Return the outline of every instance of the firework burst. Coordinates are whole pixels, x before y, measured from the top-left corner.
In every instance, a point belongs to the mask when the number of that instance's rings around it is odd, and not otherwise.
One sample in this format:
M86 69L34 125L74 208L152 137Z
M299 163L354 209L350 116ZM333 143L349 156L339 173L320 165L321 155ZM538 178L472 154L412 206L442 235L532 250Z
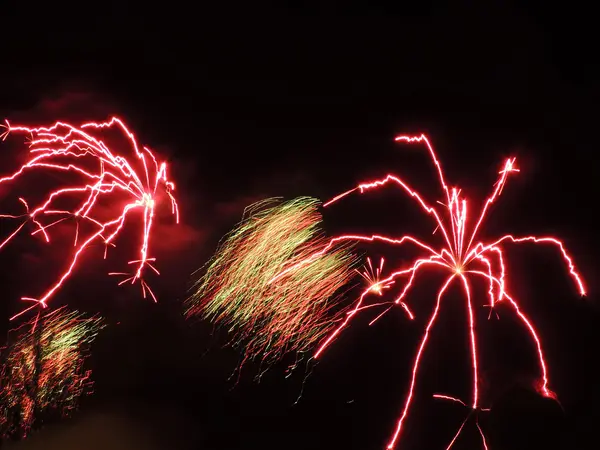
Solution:
M63 253L69 257L66 267L51 286L37 298L21 297L34 304L13 318L38 306L46 307L49 300L75 271L83 253L97 243L103 245L105 259L109 246L115 246L114 242L132 213L139 212L143 218L138 257L128 263L135 269L131 273L113 272L109 274L125 277L121 283L139 281L144 297L148 294L156 301L154 294L143 278L146 268L158 273L153 264L155 258L150 257L150 237L158 201L159 188L164 188L171 205L171 210L179 222L177 204L173 196L174 184L168 179L166 162L159 163L151 151L147 147L140 148L135 137L120 119L113 118L105 123L86 123L77 127L66 123L58 122L49 127L37 127L16 126L6 122L6 130L0 137L3 141L11 134L24 134L29 136L29 158L20 168L11 174L0 178L0 185L14 183L34 171L52 175L62 180L61 174L67 174L73 182L42 195L41 200L32 204L24 197L17 198L24 212L20 214L2 214L0 218L18 223L10 234L0 241L0 250L28 225L32 228L31 234L50 243L52 228L62 223L70 222L73 226L73 244L64 249ZM107 145L105 137L109 131L126 142L123 151L116 152Z
M356 259L350 254L348 245L340 246L336 250L313 259L313 263L282 278L279 283L268 283L289 261L301 261L321 250L328 242L320 230L321 216L318 210L319 202L311 198L303 197L284 202L272 199L259 202L247 208L242 221L225 239L208 266L205 275L197 282L194 293L187 302L187 317L199 315L228 326L235 336L234 341L244 346L246 359L272 360L289 352L306 352L330 330L338 314L330 314L335 303L332 299L353 275L352 267Z
M363 271L355 270L367 283L368 286L370 286L370 292L376 293L376 294L381 296L383 293L383 289L389 288L392 284L383 285L380 283L381 279L381 275L383 271L384 262L385 260L381 257L379 266L375 268L373 266L370 257L367 257L367 265L363 267Z
M5 437L12 436L25 437L35 422L53 413L68 416L75 410L81 396L91 393L90 371L83 368L88 355L89 346L103 327L102 320L96 317L88 318L77 312L69 312L64 307L53 311L44 316L39 316L9 333L10 343L2 353L3 359L0 375L0 432Z
M406 400L395 430L386 448L391 449L395 447L403 430L415 395L420 364L445 293L452 283L458 283L464 292L467 305L469 329L469 346L472 363L472 393L469 402L448 395L436 394L436 398L454 401L468 406L470 411L447 447L452 449L468 419L473 418L481 436L483 448L487 449L487 442L478 421L478 413L489 409L483 408L480 392L478 344L476 333L477 308L471 294L471 279L477 277L489 282L488 299L491 312L500 303L506 303L514 312L530 335L535 347L540 376L537 387L542 396L555 398L549 387L547 366L539 336L532 323L522 310L515 297L509 294L506 278L506 260L503 250L504 244L533 243L548 244L557 249L581 295L586 295L583 282L563 244L555 238L530 236L518 237L507 235L488 241L479 241L482 225L491 206L501 194L508 176L519 171L516 167L514 158L506 160L491 195L485 202L479 214L473 217L468 214L468 202L459 189L448 187L440 164L427 138L423 135L416 137L400 136L396 140L401 142L425 144L435 166L445 199L436 205L426 201L421 195L400 178L391 174L381 179L366 183L339 195L323 206L328 206L354 192L363 193L389 184L394 185L410 195L426 214L433 218L435 230L441 242L430 244L407 235L397 238L379 235L368 236L346 235L333 238L318 252L299 262L292 262L270 281L276 284L298 270L304 270L329 252L349 242L379 242L397 246L410 243L423 253L407 267L399 268L381 280L380 273L376 274L377 282L367 275L368 285L347 316L323 341L314 356L318 359L324 351L359 312L385 303L365 305L366 296L377 288L399 281L403 281L403 288L393 304L404 308L412 320L413 316L404 301L417 275L425 272L429 268L441 268L449 273L438 293L435 308L428 320L414 361ZM375 320L389 310L389 305Z

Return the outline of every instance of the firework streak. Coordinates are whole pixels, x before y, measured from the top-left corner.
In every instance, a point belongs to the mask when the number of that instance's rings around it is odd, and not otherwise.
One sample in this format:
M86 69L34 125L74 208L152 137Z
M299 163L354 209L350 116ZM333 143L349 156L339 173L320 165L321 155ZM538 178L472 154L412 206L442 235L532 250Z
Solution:
M477 412L488 410L481 407L476 329L476 315L471 294L471 279L478 276L489 283L489 302L490 312L499 303L505 303L511 307L529 333L535 345L540 373L538 391L547 398L555 396L549 389L547 367L539 337L532 323L520 308L519 303L507 290L505 271L506 262L502 247L506 244L531 243L547 244L554 247L567 265L570 274L581 295L585 295L584 285L562 243L553 237L538 237L532 236L518 237L507 235L488 242L479 241L478 237L489 209L500 195L509 175L518 172L514 158L505 162L493 191L477 216L468 215L468 202L457 188L449 188L445 181L442 169L426 136L422 135L417 137L400 136L395 141L424 144L429 152L435 166L444 195L444 201L435 205L428 202L400 178L392 175L359 186L336 197L323 206L327 206L354 192L362 193L390 184L394 185L410 195L426 214L432 218L442 245L428 244L408 235L396 238L377 235L371 236L350 235L335 237L322 250L299 262L290 262L288 266L270 281L275 284L299 270L304 270L340 245L344 245L348 242L380 242L392 245L411 245L422 251L422 256L405 268L400 268L383 279L379 272L364 292L346 318L321 344L314 357L319 358L323 352L338 336L358 312L375 305L364 306L364 299L369 292L379 292L393 283L402 280L403 286L400 295L375 320L395 305L403 307L412 320L413 315L404 302L416 276L430 268L442 268L448 271L448 275L437 295L436 307L428 320L413 364L411 379L406 400L400 417L387 448L394 448L401 434L415 394L416 384L420 363L427 344L430 332L436 321L444 293L453 284L457 284L464 290L469 319L469 344L472 362L472 398L466 402L443 394L435 397L468 405L470 412L447 448L452 448L468 419L473 417L482 439L482 446L487 449L486 439L478 423Z
M65 308L60 308L21 326L8 334L12 341L3 353L3 364L0 368L0 432L4 437L13 436L25 437L35 421L53 412L66 417L76 408L80 397L91 392L90 371L84 370L84 363L88 355L88 348L103 326L100 318L86 318L77 312L68 312Z
M32 235L37 235L49 243L51 227L69 220L74 226L74 245L64 249L64 253L70 255L65 269L54 283L37 298L23 297L23 301L34 302L31 306L10 320L38 306L46 307L48 301L75 271L82 253L92 245L100 243L105 247L104 258L109 245L114 246L114 242L124 226L127 218L136 211L143 215L143 227L140 238L139 256L128 263L134 267L133 273L110 273L126 277L121 283L139 281L145 298L148 292L156 302L155 296L142 277L146 268L158 273L153 264L154 258L149 257L149 246L159 188L164 188L171 204L172 212L179 221L177 205L172 193L175 184L168 180L166 162L159 163L148 147L140 149L135 137L118 117L103 123L86 123L78 127L59 122L50 127L33 128L6 123L6 132L0 136L3 140L11 133L29 135L29 158L17 171L0 179L0 188L3 184L14 182L35 170L62 178L61 174L69 174L75 182L50 191L32 206L21 196L19 200L25 212L19 215L0 215L0 218L18 221L18 225L0 244L0 249L13 239L27 224L33 227ZM109 131L127 142L129 155L113 152L103 139Z
M187 316L201 315L221 324L229 325L237 344L244 345L246 359L273 360L290 351L302 353L319 341L333 328L331 307L335 303L330 300L353 275L351 267L356 260L349 252L349 245L343 245L332 251L313 259L312 263L282 278L281 283L268 283L290 261L301 261L323 248L328 242L320 231L321 216L317 209L320 204L315 199L304 197L285 202L269 199L248 207L242 221L225 239L210 263L204 276L198 281L195 292L188 301Z

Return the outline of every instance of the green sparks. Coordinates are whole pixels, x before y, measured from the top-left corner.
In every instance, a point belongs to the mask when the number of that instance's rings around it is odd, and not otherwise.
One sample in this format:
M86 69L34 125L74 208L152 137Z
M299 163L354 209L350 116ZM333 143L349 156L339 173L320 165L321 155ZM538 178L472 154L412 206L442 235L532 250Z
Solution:
M276 199L264 200L248 207L240 224L227 235L213 258L209 263L205 275L197 281L193 295L188 299L186 315L203 317L228 327L235 337L235 341L245 347L245 359L273 360L289 352L302 353L311 349L331 328L334 322L343 312L332 309L341 289L353 276L353 269L356 259L350 252L350 246L340 246L334 251L318 254L328 243L321 229L322 217L318 210L319 201L307 196L284 202ZM273 281L283 269L311 257L313 262L291 271Z
M89 346L103 327L102 320L96 317L88 318L77 312L69 312L63 307L35 319L8 334L11 341L2 354L2 364L0 368L0 435L25 437L34 423L53 412L65 416L70 414L77 406L81 396L91 392L90 371L84 368L84 363L88 356Z

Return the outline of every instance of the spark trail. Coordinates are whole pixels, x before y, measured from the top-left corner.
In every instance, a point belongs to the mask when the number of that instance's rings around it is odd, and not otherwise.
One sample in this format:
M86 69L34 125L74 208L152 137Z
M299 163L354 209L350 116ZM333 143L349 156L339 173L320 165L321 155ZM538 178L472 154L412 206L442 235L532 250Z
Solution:
M37 317L9 333L10 344L2 353L4 362L0 367L0 437L8 437L12 436L25 437L35 422L52 412L67 416L75 409L81 396L91 393L92 382L90 378L91 372L83 367L89 354L89 347L103 326L102 320L96 317L85 317L77 312L69 312L63 307Z
M393 303L406 309L412 319L412 314L404 303L416 277L430 267L440 267L448 271L448 276L438 293L435 309L429 318L413 363L407 397L398 422L386 449L392 450L396 446L406 423L416 390L420 365L430 333L436 322L444 294L451 284L459 283L464 292L467 305L469 329L469 346L472 364L472 394L469 402L442 395L436 397L442 399L456 401L468 407L471 411L446 449L453 447L468 419L478 412L488 410L481 407L479 379L479 360L476 331L475 308L472 297L470 279L477 277L486 280L489 285L488 295L490 311L500 302L506 302L513 310L529 333L535 345L540 374L538 389L542 396L555 398L549 387L548 370L539 336L531 321L521 309L516 299L508 293L506 282L506 261L503 250L503 245L526 243L547 244L555 248L566 264L571 277L582 296L586 294L583 282L562 242L553 237L519 236L506 235L492 241L479 241L479 235L490 208L501 194L509 175L519 171L515 166L515 158L506 159L490 197L486 200L478 215L472 216L468 214L468 201L457 188L450 188L447 184L440 164L430 143L425 135L415 137L401 136L395 139L399 142L424 144L435 166L444 196L444 202L428 203L423 196L398 177L390 174L383 178L362 184L335 197L323 206L328 206L355 192L363 193L389 184L394 185L412 197L420 208L434 220L435 229L441 232L442 244L429 244L410 236L395 238L378 235L368 236L344 235L333 238L319 251L299 262L290 262L270 283L282 282L282 278L322 257L338 245L350 242L380 242L397 246L409 243L421 250L423 254L406 267L400 268L385 278L381 278L379 273L369 284L345 319L321 344L314 356L318 359L327 347L334 341L357 313L374 305L364 306L364 299L370 291L380 293L382 288L403 279L404 287ZM477 419L476 425L480 433L483 448L487 450L486 439Z
M329 318L336 294L352 277L352 267L357 259L350 253L349 245L338 246L336 250L313 260L313 264L295 272L276 285L268 282L290 261L301 261L321 248L328 242L321 229L322 218L318 210L319 201L308 197L301 197L285 202L274 199L262 201L248 207L240 224L226 237L208 265L206 272L196 283L195 291L186 302L186 317L200 316L228 326L234 334L233 345L244 346L244 361L257 359L266 364L291 352L298 354L306 353L335 327L335 321Z
M66 266L53 284L37 298L21 297L23 301L34 302L31 306L15 316L11 320L39 306L45 308L48 302L74 273L83 253L97 243L105 245L104 258L107 254L108 246L115 246L114 242L132 213L139 212L143 219L138 256L128 263L134 267L132 273L112 272L108 274L126 277L119 284L139 281L145 299L148 293L156 302L156 297L143 278L144 272L149 269L158 274L158 270L153 265L155 258L149 257L151 233L159 196L163 189L169 199L172 213L179 222L179 216L177 204L173 194L175 186L167 177L167 163L158 161L150 149L139 145L134 135L119 118L114 117L109 121L101 123L87 122L78 127L59 121L49 127L39 127L15 126L6 121L5 132L0 135L0 139L4 140L11 134L29 134L29 158L19 169L8 175L0 178L0 185L17 182L31 172L37 171L63 179L62 174L73 180L72 184L64 185L43 194L42 199L32 204L22 197L17 198L24 213L0 215L2 219L18 222L13 231L0 242L0 250L28 226L32 227L31 235L36 235L50 243L52 228L66 221L71 221L74 226L73 245L64 249L64 254L69 255ZM106 144L106 138L121 138L127 144L116 152Z

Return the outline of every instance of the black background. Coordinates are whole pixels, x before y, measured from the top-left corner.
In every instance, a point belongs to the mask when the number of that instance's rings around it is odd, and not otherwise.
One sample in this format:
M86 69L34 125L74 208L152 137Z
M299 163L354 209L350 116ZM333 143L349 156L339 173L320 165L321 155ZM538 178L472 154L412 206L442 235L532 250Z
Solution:
M284 379L286 362L272 368L258 385L252 380L258 368L248 365L237 384L230 377L240 358L207 323L185 324L180 311L193 272L210 257L220 237L238 221L245 205L265 197L309 195L326 200L364 180L392 172L405 177L435 201L440 194L426 155L417 148L394 144L395 135L427 133L439 153L449 182L458 184L475 203L488 193L504 158L514 155L522 172L510 180L485 229L486 238L505 233L561 236L567 244L588 284L589 295L581 300L553 248L510 246L509 285L540 330L549 363L552 384L565 410L535 395L530 388L537 371L527 334L507 310L500 310L502 321L485 321L486 309L479 308L483 373L493 412L480 420L490 439L490 449L585 449L593 438L598 396L597 342L597 224L594 219L598 196L597 142L598 62L585 11L517 6L502 2L439 4L428 2L395 5L321 2L294 7L224 3L210 6L173 2L151 5L116 2L33 5L18 3L2 6L0 115L16 122L103 120L115 114L124 118L143 142L169 160L182 212L182 227L173 228L167 215L159 226L162 233L178 233L155 252L163 276L150 280L161 302L142 301L136 288L116 289L103 264L92 259L53 301L107 317L109 326L98 339L90 362L95 372L96 394L83 402L81 413L63 433L69 434L93 414L125 414L116 436L135 420L159 448L239 449L270 448L383 449L401 411L418 338L433 303L436 276L416 289L409 301L419 316L414 323L395 311L370 328L368 314L346 331L305 381L303 369ZM464 302L458 291L449 294L423 365L423 375L408 432L397 448L445 448L466 412L457 406L432 400L429 395L440 390L466 399L470 383ZM429 235L432 226L406 199L390 190L353 199L324 213L329 232L353 231ZM9 329L8 317L18 311L18 297L44 287L44 270L61 260L60 249L46 249L24 235L1 254L4 329ZM2 144L3 174L19 163L16 140ZM455 448L480 448L472 422ZM11 192L0 191L3 211L16 207ZM28 256L33 254L48 265L30 266ZM480 284L475 298L482 306L486 287ZM376 247L373 256L401 257ZM33 183L19 189L36 189Z

